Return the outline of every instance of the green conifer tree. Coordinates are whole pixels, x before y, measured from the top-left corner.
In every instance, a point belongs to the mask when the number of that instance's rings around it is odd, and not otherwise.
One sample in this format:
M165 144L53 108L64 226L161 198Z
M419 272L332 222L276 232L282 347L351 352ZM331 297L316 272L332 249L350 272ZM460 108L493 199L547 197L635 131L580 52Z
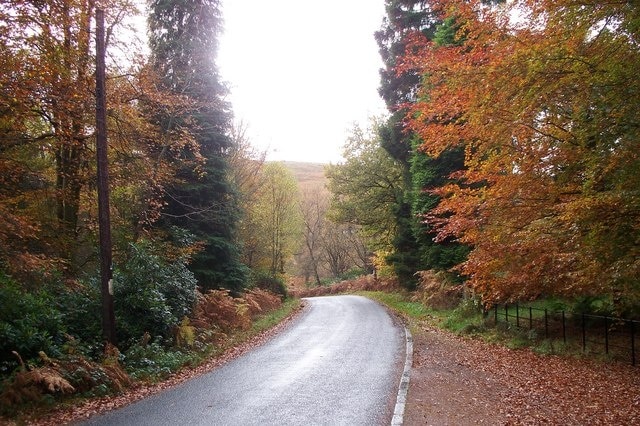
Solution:
M435 235L424 221L425 216L438 202L438 198L426 191L444 183L451 172L463 167L463 152L450 152L437 159L430 158L416 148L420 143L415 136L405 131L402 124L406 111L401 105L417 101L415 97L422 78L419 74L407 73L398 76L395 69L399 59L404 55L406 47L405 36L412 32L420 32L437 43L448 44L455 33L454 23L449 21L440 22L430 8L429 1L403 0L387 0L387 14L381 30L375 34L385 66L381 71L381 85L379 91L392 114L380 133L382 146L389 154L403 165L404 175L404 190L394 209L396 220L396 234L393 242L395 251L389 259L402 283L411 289L416 283L415 271L430 269L446 270L464 260L468 250L452 242L436 243L434 239Z
M189 106L179 113L159 117L160 124L168 131L183 125L196 141L196 149L184 149L185 166L178 172L179 183L167 189L165 216L165 225L186 229L204 242L204 249L196 255L190 266L202 288L228 288L237 292L243 288L248 270L239 262L239 251L235 238L238 211L233 188L228 179L227 153L233 141L228 135L232 116L229 104L223 100L228 91L221 81L215 62L218 49L218 37L221 31L222 20L219 0L152 0L149 5L148 23L152 65L158 74L164 89L186 98Z

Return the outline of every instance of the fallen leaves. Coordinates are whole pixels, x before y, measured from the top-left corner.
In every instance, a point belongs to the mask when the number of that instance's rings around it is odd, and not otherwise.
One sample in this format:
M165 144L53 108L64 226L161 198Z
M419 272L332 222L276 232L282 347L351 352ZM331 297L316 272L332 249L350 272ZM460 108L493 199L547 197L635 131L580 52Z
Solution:
M640 369L624 364L537 354L528 349L513 350L505 347L455 335L438 329L425 327L414 335L414 361L405 420L405 425L444 424L552 424L575 425L592 424L640 424Z

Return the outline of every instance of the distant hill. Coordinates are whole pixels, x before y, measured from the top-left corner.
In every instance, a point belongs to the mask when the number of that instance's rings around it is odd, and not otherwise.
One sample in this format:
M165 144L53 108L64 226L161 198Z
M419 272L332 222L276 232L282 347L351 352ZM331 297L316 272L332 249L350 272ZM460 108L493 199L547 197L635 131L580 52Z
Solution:
M328 182L324 172L326 164L318 163L294 162L292 161L282 161L281 163L290 170L298 182L300 188L319 186L324 187Z

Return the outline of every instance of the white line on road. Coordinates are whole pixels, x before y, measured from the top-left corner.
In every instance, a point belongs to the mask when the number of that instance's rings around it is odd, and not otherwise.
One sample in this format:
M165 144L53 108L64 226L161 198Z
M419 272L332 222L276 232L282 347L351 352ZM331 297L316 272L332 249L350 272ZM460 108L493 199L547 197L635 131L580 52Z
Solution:
M412 366L413 346L413 341L411 333L405 326L406 346L406 355L403 373L399 386L397 398L393 417L391 422L391 426L399 426L403 425L406 400L410 379L410 371Z

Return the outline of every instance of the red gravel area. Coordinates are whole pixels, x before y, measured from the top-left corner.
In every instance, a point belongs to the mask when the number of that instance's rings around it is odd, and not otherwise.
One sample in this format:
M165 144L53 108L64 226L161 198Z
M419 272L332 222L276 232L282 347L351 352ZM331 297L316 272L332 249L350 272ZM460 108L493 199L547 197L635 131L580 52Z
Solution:
M423 326L420 330L414 331L414 358L405 416L405 425L468 425L483 424L502 425L537 424L570 425L640 425L640 368L620 363L604 363L599 361L539 355L528 349L515 350L469 338L465 338L428 326Z

